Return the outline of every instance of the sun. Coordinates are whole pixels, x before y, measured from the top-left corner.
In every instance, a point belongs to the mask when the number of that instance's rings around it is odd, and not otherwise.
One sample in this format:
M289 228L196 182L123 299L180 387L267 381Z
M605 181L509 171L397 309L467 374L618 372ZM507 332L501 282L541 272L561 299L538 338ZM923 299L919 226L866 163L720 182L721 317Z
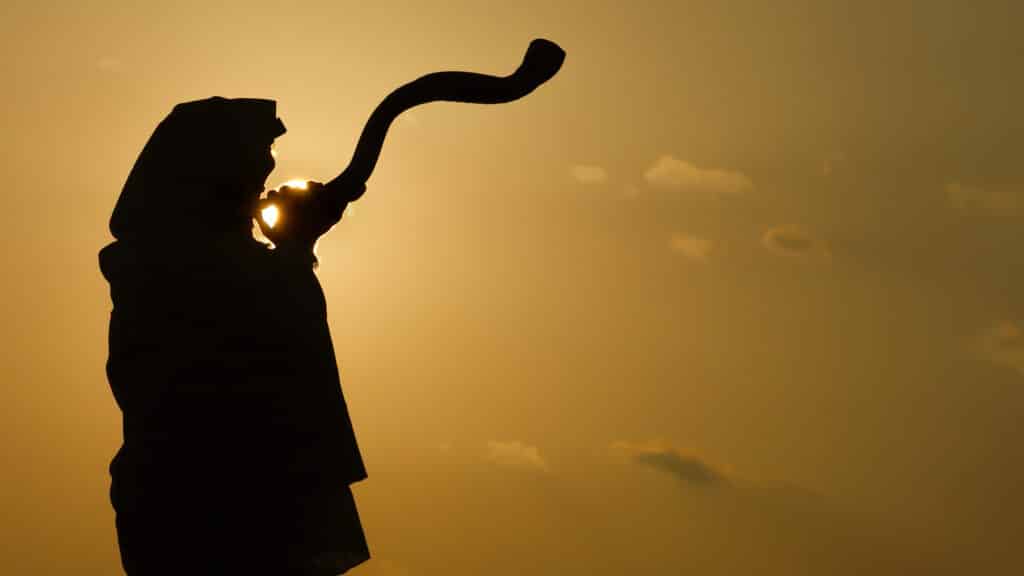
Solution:
M280 219L281 215L280 209L276 205L270 204L261 209L260 214L260 218L269 228L273 228ZM295 190L309 190L309 181L305 179L291 179L279 185L278 189L284 187L288 187Z
M269 205L261 210L261 218L269 228L273 228L278 220L280 213L278 207L274 205Z

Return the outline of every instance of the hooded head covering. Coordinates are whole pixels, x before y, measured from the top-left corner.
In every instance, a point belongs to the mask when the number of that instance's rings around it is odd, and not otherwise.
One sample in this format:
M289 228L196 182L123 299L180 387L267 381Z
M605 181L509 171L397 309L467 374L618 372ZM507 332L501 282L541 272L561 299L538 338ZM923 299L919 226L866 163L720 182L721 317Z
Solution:
M276 114L276 101L264 99L231 99L214 97L178 104L154 131L133 166L114 209L110 222L111 233L119 240L156 241L172 239L184 228L186 237L221 232L239 225L248 227L252 222L243 209L251 185L269 172L266 165L258 166L251 151L268 145L287 130Z

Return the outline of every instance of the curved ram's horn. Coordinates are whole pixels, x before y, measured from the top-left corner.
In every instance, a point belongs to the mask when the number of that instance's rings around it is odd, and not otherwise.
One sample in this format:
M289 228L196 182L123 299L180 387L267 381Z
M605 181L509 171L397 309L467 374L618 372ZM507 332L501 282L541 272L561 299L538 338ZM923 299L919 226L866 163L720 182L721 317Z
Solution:
M488 104L509 102L525 96L555 75L564 61L565 53L556 43L543 39L535 39L530 44L522 62L516 71L505 77L462 71L446 71L427 74L394 90L374 110L364 127L349 165L335 178L326 184L327 188L338 194L355 194L346 201L356 200L362 193L363 185L374 170L388 129L395 118L404 111L421 104L436 101L449 101Z

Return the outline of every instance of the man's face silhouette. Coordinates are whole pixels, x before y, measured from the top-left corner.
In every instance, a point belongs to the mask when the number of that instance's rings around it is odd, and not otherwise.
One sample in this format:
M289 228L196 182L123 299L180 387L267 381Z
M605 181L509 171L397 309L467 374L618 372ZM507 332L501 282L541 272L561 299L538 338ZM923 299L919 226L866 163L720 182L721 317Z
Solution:
M240 172L242 192L246 208L250 213L255 214L256 206L259 198L265 187L265 182L277 164L272 153L272 142L258 142L256 143L245 143L241 149L240 164Z

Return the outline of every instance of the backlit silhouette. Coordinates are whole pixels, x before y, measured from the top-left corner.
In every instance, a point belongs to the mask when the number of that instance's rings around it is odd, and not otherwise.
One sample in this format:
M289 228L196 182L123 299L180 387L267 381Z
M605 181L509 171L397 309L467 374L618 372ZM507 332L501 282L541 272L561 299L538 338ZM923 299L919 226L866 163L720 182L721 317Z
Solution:
M116 240L100 252L100 267L112 290L107 377L123 418L123 444L111 463L111 495L123 567L129 575L230 574L340 574L370 558L350 485L367 477L343 396L326 316L326 301L314 272L313 243L340 220L348 203L362 196L393 118L412 106L435 100L493 103L518 99L557 73L565 53L548 41L534 40L520 69L504 78L466 72L438 72L394 90L370 116L349 166L332 182L280 187L259 199L275 163L270 145L285 131L273 100L211 98L177 105L150 137L129 175L109 223ZM252 238L252 223L255 216L274 249Z

